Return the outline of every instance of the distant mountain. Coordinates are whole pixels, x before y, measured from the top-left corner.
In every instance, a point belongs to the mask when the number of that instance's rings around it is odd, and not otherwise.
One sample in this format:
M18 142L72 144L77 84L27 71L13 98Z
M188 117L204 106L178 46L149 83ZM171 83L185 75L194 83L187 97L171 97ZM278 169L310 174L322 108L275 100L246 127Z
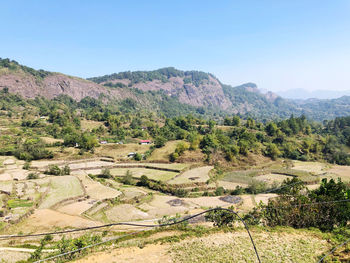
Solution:
M321 99L334 99L339 98L343 96L350 96L350 90L316 90L310 91L303 89L291 89L289 90L276 92L279 96L290 99L293 99L304 100L312 98Z
M34 98L40 96L50 99L62 95L66 95L78 101L86 97L90 97L101 100L105 103L124 105L134 110L146 110L169 116L188 114L197 114L209 117L217 117L232 114L239 114L243 116L250 116L261 120L265 119L288 118L291 114L298 115L304 114L316 120L322 120L341 116L350 115L350 97L328 100L322 100L316 99L299 101L285 99L272 92L261 93L255 83L248 83L234 87L222 83L212 74L199 71L183 71L171 67L150 71L123 72L87 79L69 76L59 73L37 70L22 65L15 61L0 58L0 88L6 88L11 93L15 93L27 98Z

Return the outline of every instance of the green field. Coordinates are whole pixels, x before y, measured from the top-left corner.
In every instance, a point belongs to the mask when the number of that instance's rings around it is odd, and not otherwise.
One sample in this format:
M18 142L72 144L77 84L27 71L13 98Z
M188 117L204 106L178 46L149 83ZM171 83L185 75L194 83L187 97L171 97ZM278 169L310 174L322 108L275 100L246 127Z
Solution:
M33 202L29 201L29 200L13 199L8 201L8 206L9 208L26 207L31 207L33 206Z

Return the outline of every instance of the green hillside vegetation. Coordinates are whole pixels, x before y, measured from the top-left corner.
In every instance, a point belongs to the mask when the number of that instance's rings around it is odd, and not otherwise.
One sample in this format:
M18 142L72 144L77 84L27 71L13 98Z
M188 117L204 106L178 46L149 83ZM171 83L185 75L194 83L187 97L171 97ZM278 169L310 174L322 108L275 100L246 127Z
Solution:
M127 99L118 104L105 104L98 100L87 97L78 103L67 96L61 96L51 100L40 98L32 100L26 100L16 95L9 94L4 89L0 94L1 115L10 119L18 119L12 124L13 128L2 132L0 139L2 144L1 154L15 155L18 159L31 160L54 157L40 137L46 136L64 140L63 143L57 142L51 146L69 147L77 146L82 154L86 152L93 152L99 140L106 140L112 142L134 139L150 139L163 142L156 146L161 147L166 142L172 140L183 140L187 143L179 144L171 155L169 160L174 162L186 152L201 150L205 155L205 161L209 163L234 163L248 157L252 154L263 155L269 157L274 160L281 157L290 159L306 161L322 160L339 164L350 164L350 159L347 149L349 144L348 123L348 118L340 118L323 124L307 120L305 116L297 117L292 116L286 120L263 123L250 118L242 119L237 116L227 116L219 123L212 120L206 120L199 115L190 115L168 118L161 114L157 115L142 110L135 106L132 100ZM101 122L100 126L87 131L81 130L81 123L83 119ZM228 125L229 129L222 130L215 126L219 124ZM23 111L20 107L28 109ZM43 120L40 116L46 116Z
M40 69L41 70L36 70L32 68L19 64L17 61L8 59L9 58L5 59L0 58L0 75L2 71L3 72L7 72L3 70L6 69L9 71L16 72L21 72L27 73L35 77L35 78L39 80L42 79L51 74L50 72Z

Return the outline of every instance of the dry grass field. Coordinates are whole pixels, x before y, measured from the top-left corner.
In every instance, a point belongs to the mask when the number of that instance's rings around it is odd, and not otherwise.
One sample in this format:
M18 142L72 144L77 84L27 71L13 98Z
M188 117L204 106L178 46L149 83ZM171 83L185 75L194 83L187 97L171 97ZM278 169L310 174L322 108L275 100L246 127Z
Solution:
M48 208L65 199L73 197L76 197L83 194L83 190L79 181L76 177L72 176L60 176L56 177L51 177L50 180L50 190L48 194L40 206L41 209Z
M109 249L102 252L98 252L76 261L76 263L117 262L124 263L137 263L141 262L152 263L198 263L219 262L224 263L229 262L236 263L245 262L252 263L257 261L247 233L243 230L237 230L233 232L218 233L196 238L189 238L178 242L168 243L154 243L144 246L137 246L142 243L142 239L138 241L121 244L119 248ZM268 234L265 232L257 230L252 230L252 234L256 243L262 262L271 263L297 262L303 263L316 262L319 255L330 249L330 244L316 235L306 230L291 230L287 229L285 233L281 232L272 232Z
M285 180L288 179L292 179L292 177L290 176L278 174L274 174L273 173L269 174L261 175L254 177L254 179L265 182L268 184L273 184L274 182L281 183Z
M102 122L90 120L84 120L86 119L82 120L81 121L81 127L83 131L89 131L95 128L97 128L101 126L101 125L104 126L104 123Z
M199 182L202 183L207 181L210 177L209 176L209 172L215 167L211 166L203 166L205 167L200 167L188 170L173 179L168 182L170 184L187 184Z
M317 175L321 174L325 172L329 169L331 165L326 163L314 162L313 162L294 161L293 160L293 165L292 169L301 170L312 173L316 175Z
M99 156L106 156L114 158L116 160L124 160L128 159L127 155L132 152L143 154L150 148L150 145L140 145L135 143L127 144L116 144L113 143L109 144L101 145L95 149L95 153Z
M169 155L174 152L178 143L182 142L182 140L177 140L175 141L168 141L164 146L160 148L156 148L148 159L150 161L169 161Z
M127 171L131 172L132 176L138 178L139 178L143 175L147 176L149 179L154 180L161 181L165 182L175 177L178 173L174 172L165 171L152 169L140 168L115 168L110 170L112 175L115 176L125 176L127 172Z

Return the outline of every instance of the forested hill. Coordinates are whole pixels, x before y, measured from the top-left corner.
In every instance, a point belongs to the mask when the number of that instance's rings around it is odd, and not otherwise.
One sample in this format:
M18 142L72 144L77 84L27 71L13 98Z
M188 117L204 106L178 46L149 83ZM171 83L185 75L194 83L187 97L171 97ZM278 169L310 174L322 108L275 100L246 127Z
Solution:
M228 114L238 114L242 116L249 116L259 119L277 119L286 118L293 114L297 116L303 114L315 120L331 119L340 116L350 115L350 97L345 97L334 100L315 100L299 102L284 99L270 92L262 94L254 83L248 83L234 87L222 83L212 74L199 71L182 71L171 67L150 71L123 72L87 79L69 76L60 73L37 70L20 64L14 60L0 58L0 89L6 88L10 93L18 94L25 98L34 98L40 96L51 99L60 95L66 95L77 101L90 97L111 104L126 105L132 110L145 110L171 117L190 113L204 116L208 118L214 117L219 118Z

